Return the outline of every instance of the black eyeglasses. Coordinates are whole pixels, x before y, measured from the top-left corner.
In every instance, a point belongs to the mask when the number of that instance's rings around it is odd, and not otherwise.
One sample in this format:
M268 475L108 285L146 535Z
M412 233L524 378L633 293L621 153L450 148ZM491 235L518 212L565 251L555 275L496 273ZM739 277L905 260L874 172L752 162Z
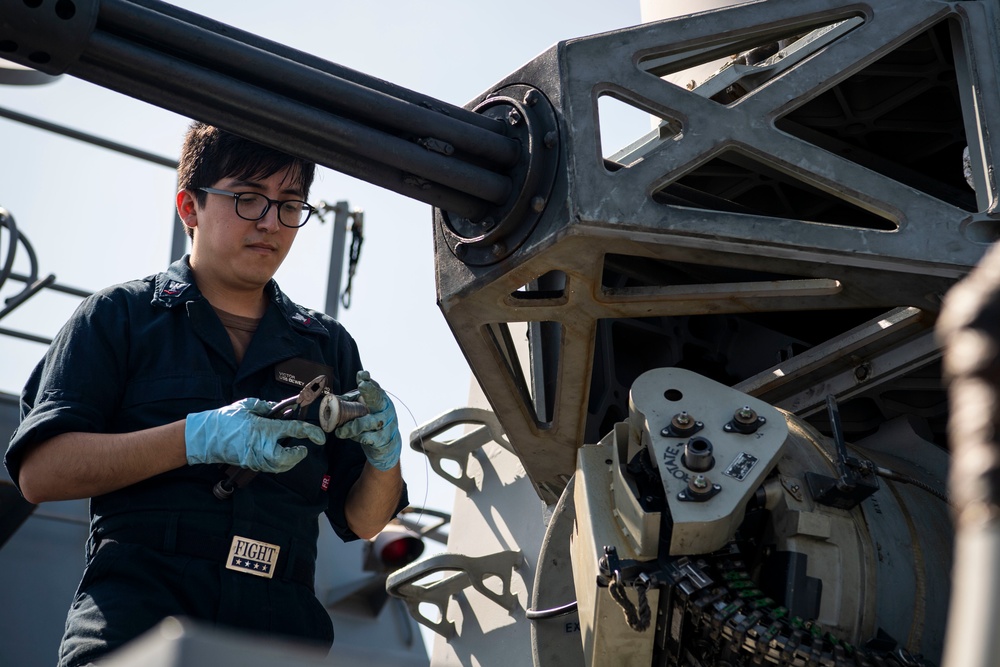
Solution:
M278 219L281 224L290 228L297 228L303 226L308 220L315 209L305 201L299 200L273 200L259 193L248 192L238 193L207 187L200 187L199 190L207 193L233 197L234 201L235 211L240 218L251 221L261 220L267 213L272 205L277 205Z

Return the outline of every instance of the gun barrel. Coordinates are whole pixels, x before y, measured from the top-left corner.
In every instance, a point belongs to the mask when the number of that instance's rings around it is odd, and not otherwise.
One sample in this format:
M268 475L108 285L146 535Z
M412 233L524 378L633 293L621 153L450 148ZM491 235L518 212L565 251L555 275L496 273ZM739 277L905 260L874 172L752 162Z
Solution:
M0 0L0 37L7 59L53 74L66 73L178 113L203 120L465 218L479 219L517 193L509 172L522 158L522 144L507 135L505 122L443 102L247 33L157 0L77 0L69 5Z

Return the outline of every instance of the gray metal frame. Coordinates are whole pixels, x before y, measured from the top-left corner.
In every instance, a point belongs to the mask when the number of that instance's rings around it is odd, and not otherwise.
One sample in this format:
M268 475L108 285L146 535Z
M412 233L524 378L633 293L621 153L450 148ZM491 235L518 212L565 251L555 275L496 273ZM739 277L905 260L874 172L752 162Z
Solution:
M990 169L998 142L990 124L999 116L995 2L948 3L937 0L768 0L561 43L490 90L499 90L515 82L536 87L560 113L560 170L550 201L534 231L512 257L491 266L471 266L457 259L448 245L445 214L437 211L437 270L439 305L542 499L554 503L570 474L584 435L598 325L602 319L704 314L913 307L934 315L942 293L976 263L995 234L996 183ZM934 24L953 21L956 71L981 210L971 212L776 128L776 120L876 62ZM654 193L726 151L733 151L860 210L874 212L893 222L894 231L670 205L656 202ZM657 75L858 15L864 22L734 103L722 104L665 82L645 69L644 61L655 62ZM609 166L601 158L597 99L605 93L680 124L680 132L630 167ZM614 291L601 283L606 257L610 254L788 275L790 280L652 286ZM557 345L531 351L559 357L545 396L537 377L525 382L504 338L505 322L558 323L561 333ZM557 271L565 278L562 288L529 294L535 281ZM540 405L547 402L554 410L542 420Z

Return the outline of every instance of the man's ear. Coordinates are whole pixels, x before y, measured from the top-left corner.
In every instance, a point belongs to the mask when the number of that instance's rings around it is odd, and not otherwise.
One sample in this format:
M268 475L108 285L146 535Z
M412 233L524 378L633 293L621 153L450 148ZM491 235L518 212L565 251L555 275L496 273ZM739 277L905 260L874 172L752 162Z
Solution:
M198 221L198 209L197 202L193 194L189 191L185 189L179 191L176 196L176 206L180 219L185 226L191 229L197 227Z

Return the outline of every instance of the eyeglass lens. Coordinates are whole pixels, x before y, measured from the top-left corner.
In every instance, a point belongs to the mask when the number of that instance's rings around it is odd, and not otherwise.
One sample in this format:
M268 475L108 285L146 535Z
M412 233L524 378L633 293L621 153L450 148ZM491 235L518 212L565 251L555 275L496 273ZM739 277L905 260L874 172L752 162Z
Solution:
M263 217L269 205L268 199L260 194L252 193L241 193L236 199L236 210L238 215L249 220L256 220ZM306 202L297 200L282 201L278 211L279 220L287 226L298 227L305 223L311 212Z

